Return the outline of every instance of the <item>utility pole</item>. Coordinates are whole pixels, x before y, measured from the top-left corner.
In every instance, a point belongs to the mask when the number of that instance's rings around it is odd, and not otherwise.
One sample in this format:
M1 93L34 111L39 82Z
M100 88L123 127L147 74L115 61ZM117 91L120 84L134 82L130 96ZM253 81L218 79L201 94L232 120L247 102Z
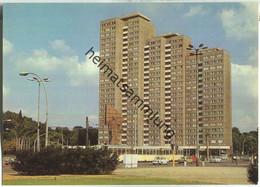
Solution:
M206 134L206 138L207 152L207 161L209 161L209 156L210 158L209 151L209 137L208 139L209 134Z

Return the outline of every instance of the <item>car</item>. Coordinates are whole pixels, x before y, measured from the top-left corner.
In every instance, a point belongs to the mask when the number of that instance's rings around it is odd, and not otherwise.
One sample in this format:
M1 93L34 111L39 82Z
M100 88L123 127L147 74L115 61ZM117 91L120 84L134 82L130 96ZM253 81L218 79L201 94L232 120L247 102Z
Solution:
M223 160L227 160L229 158L225 155L221 155L221 159Z
M180 165L180 163L184 163L185 159L188 163L193 163L193 159L189 157L185 158L187 157L182 157L177 160L177 161Z
M245 156L244 155L242 159L244 160L242 161L251 161L251 160L250 156L246 155Z
M219 157L213 157L211 158L210 159L210 163L218 163L222 162L222 159Z
M240 158L238 156L234 156L233 155L232 160L238 160Z
M197 158L193 156L191 156L187 158L193 159L191 160L194 162L198 161L197 160Z
M155 160L152 160L153 165L158 164L162 165L163 164L169 164L169 160L164 157L160 156L158 156L153 159Z

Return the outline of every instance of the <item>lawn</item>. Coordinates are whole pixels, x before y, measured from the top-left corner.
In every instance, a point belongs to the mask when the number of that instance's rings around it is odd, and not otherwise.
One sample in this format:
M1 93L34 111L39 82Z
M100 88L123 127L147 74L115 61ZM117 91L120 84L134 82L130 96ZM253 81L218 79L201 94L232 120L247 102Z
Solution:
M134 177L130 176L115 176L111 175L110 177L102 177L102 175L100 176L92 176L94 177L89 176L75 177L71 176L65 177L61 177L39 178L30 178L26 177L25 179L18 178L20 179L13 179L3 180L3 185L178 185L199 184L203 184L198 182L183 181L179 181L171 179L159 178Z

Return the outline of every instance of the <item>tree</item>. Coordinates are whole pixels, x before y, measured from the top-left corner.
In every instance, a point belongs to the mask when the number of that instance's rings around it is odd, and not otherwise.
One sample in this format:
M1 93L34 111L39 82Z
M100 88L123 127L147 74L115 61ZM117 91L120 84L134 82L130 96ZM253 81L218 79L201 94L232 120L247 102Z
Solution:
M237 127L233 127L232 130L232 136L233 146L233 150L234 154L240 154L242 152L242 148L243 138L238 128Z
M69 145L74 145L74 146L78 145L78 132L76 131L72 131L72 134L69 138Z
M6 128L12 129L16 132L18 139L22 140L30 140L30 147L32 147L37 135L36 131L39 124L30 117L22 116L22 112L20 109L19 113L9 111L3 112L3 120L11 119L11 122L5 121L3 130L3 140L8 140L4 142L6 142L15 140L15 136L13 132L4 130ZM61 144L61 131L63 133L64 146L68 140L69 145L86 145L86 129L81 126L75 126L72 131L68 128L64 127L58 127L54 130L49 127L49 139L54 142L55 146ZM98 129L96 128L89 127L88 135L91 145L96 145L98 142ZM46 130L46 123L40 123L40 134L44 134ZM41 136L41 146L44 148L45 136ZM59 141L59 143L56 142Z
M9 141L4 139L3 142L3 153L6 154L14 153L16 149L16 140L9 140Z
M21 151L16 153L16 160L12 164L14 168L19 174L34 175L46 175L69 174L111 174L115 170L118 165L118 155L110 150L101 148L101 149L92 148L88 147L85 149L62 149L52 146L48 146L50 147L44 148L39 152L27 151Z
M18 124L22 124L24 121L24 119L22 115L22 111L20 110L18 115L18 119L17 120Z
M243 133L244 141L244 148L245 154L250 155L253 157L256 155L258 155L258 132L256 131L252 131L248 133Z
M248 181L254 184L257 184L258 182L258 163L256 162L251 164L248 166L247 172L248 176Z
M98 129L96 128L91 128L90 126L88 133L89 131L89 135L90 145L97 145L98 143Z
M84 128L78 130L78 145L85 146L86 144L86 129L82 129Z

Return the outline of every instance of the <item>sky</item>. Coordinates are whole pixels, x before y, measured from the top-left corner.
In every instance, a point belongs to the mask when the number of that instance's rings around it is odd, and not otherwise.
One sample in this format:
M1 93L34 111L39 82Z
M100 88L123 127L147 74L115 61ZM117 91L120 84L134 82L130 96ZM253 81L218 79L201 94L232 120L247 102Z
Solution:
M65 126L71 128L76 125L85 126L85 116L89 117L90 125L95 127L98 122L98 68L86 58L85 54L92 46L99 55L99 32L100 21L115 17L121 17L127 14L138 12L150 18L156 29L156 35L171 32L185 35L191 38L194 46L204 43L207 47L219 47L229 52L232 60L232 123L243 132L256 130L258 122L258 14L258 3L124 3L97 3L83 3L67 4L59 3L57 4L4 4L3 9L3 103L3 110L17 112L22 110L22 114L37 120L38 83L26 80L32 76L25 77L19 76L19 72L32 72L38 74L41 78L48 77L51 81L46 84L49 103L49 126ZM46 102L43 87L41 87L41 97L40 120L45 123L46 109Z

